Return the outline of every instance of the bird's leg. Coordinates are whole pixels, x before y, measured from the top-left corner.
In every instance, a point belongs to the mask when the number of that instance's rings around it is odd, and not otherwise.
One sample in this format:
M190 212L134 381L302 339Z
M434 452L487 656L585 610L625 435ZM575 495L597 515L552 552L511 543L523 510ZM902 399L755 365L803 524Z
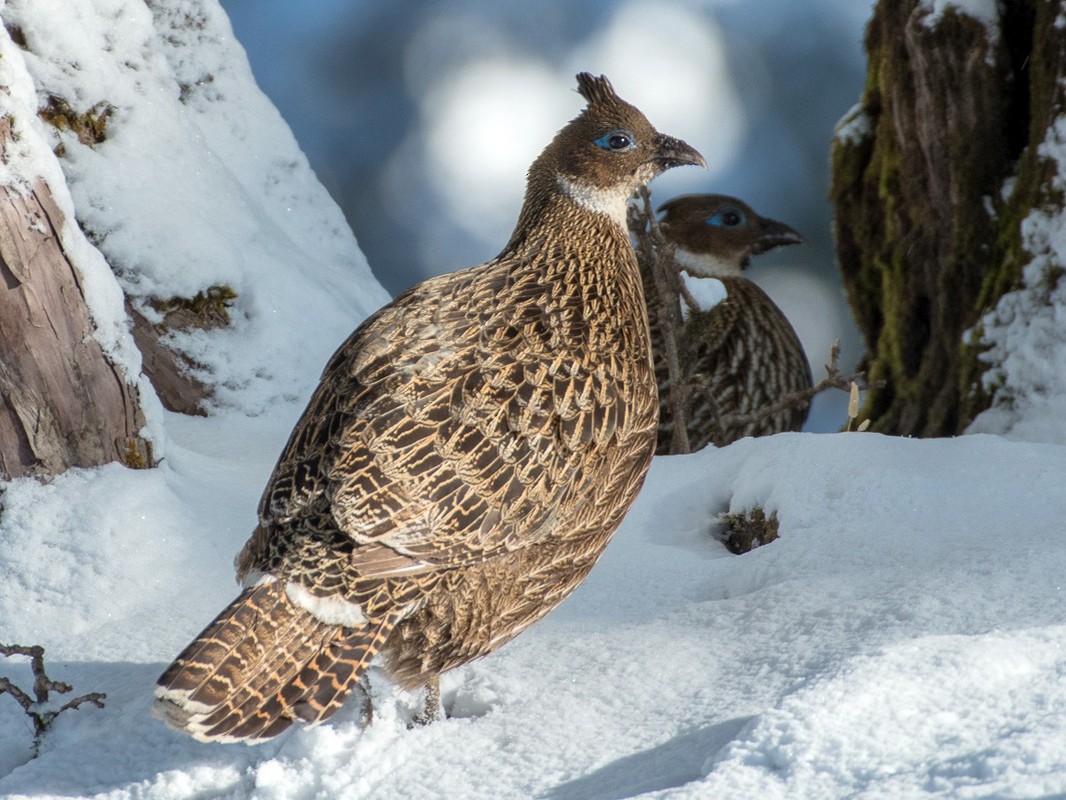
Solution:
M444 718L443 710L441 705L440 684L440 676L433 676L425 687L422 710L415 716L413 722L417 725L426 725Z
M372 724L374 715L373 710L373 701L369 678L369 671L360 678L359 684L364 696L364 701L362 715L362 726L364 729L368 727Z

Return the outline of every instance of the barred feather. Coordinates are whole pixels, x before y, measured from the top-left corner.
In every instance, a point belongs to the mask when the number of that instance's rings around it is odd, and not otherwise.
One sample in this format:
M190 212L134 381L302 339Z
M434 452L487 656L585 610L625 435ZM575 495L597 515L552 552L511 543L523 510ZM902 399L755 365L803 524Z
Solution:
M276 581L244 590L182 653L158 680L155 713L173 726L183 729L201 741L258 740L276 735L294 720L293 704L287 698L297 686L302 697L309 687L318 691L320 681L330 679L330 673L312 671L322 653L349 639L365 637L367 641L380 643L384 634L374 636L318 621L312 614L289 599L282 582ZM361 663L357 659L351 668L357 672Z

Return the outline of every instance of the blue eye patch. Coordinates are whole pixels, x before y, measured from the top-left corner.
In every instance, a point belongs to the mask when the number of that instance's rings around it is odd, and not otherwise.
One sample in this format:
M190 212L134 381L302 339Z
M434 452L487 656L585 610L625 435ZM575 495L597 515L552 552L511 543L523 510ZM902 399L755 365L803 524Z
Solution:
M746 218L744 212L737 208L732 206L726 206L705 220L706 224L716 227L735 227L746 223Z
M618 152L635 149L636 145L636 141L635 137L631 132L624 130L616 130L608 133L595 140L594 144L600 148L605 150Z

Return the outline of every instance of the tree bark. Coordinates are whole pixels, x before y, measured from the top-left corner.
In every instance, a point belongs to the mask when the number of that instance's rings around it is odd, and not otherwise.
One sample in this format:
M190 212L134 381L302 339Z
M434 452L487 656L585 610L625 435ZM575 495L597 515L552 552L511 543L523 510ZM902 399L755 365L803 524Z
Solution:
M1018 287L1022 268L1029 258L1022 245L1021 221L1035 208L1054 200L1048 187L1049 168L1039 149L1050 127L1062 112L1066 33L1054 23L1063 10L1062 0L1023 0L1001 4L999 19L990 26L949 6L934 21L930 4L914 0L879 0L867 31L868 79L859 107L843 124L833 145L831 198L835 206L838 257L846 292L867 347L867 374L871 382L884 381L883 388L870 390L863 412L875 430L902 435L935 436L959 434L990 401L980 387L979 321L1004 293Z
M142 370L151 382L163 406L168 410L189 415L206 416L202 403L211 396L206 386L193 376L192 372L196 364L163 343L168 331L195 326L206 327L223 327L228 323L228 319L209 324L197 319L189 320L190 314L173 313L164 316L164 324L153 324L127 301L126 310L132 322L132 333L135 343L143 356Z
M0 472L6 479L27 475L54 475L74 466L94 466L117 460L134 467L151 465L150 443L140 434L145 422L137 392L93 336L94 324L83 295L79 273L59 240L64 219L44 181L37 179L27 191L13 186L0 186ZM0 137L6 143L11 135L10 122L0 128Z

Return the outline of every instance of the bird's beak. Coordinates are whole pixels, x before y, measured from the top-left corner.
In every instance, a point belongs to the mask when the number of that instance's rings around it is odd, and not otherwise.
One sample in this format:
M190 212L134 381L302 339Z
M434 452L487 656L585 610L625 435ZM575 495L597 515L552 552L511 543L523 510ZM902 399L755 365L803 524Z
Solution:
M683 141L663 134L657 134L655 142L656 150L651 160L664 170L683 165L695 165L706 168L706 162L702 155L695 149Z
M788 225L771 219L764 219L760 227L760 231L753 250L753 254L760 254L779 246L805 243L804 237Z

